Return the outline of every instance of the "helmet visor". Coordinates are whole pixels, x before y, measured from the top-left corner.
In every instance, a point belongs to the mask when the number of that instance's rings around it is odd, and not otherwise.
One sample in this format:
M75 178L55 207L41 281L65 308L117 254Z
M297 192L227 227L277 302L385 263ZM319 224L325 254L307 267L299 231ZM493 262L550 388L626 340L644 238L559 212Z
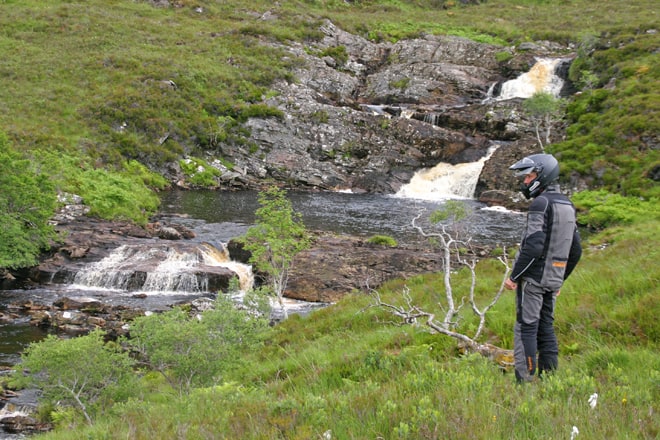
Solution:
M514 174L516 178L517 177L523 177L535 171L535 167L533 166L531 167L520 169L516 169Z
M531 158L525 157L513 165L509 167L509 169L515 171L515 176L518 177L526 176L526 175L538 170L535 162Z

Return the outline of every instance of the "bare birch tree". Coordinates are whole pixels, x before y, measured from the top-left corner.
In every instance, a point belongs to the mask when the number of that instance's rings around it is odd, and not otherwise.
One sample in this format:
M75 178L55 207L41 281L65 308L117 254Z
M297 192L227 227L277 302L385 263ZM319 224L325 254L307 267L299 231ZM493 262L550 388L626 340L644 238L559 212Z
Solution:
M412 219L411 225L422 236L434 241L441 251L443 267L444 299L438 302L440 313L423 309L414 303L408 287L404 287L402 294L403 304L396 304L384 301L377 290L368 289L374 301L373 306L387 309L404 324L423 324L433 331L457 339L460 348L466 351L479 353L495 361L503 366L510 366L513 362L512 351L499 348L490 344L479 342L485 328L487 314L496 304L504 292L504 284L511 270L505 250L498 258L504 269L500 285L485 305L479 306L475 293L477 282L476 268L478 261L475 253L471 251L471 238L460 239L457 229L441 222L451 218L456 222L466 217L464 205L459 202L449 201L445 209L433 213L430 217L431 222L438 225L437 232L428 232L417 223L423 214L422 212ZM452 286L452 276L458 266L469 270L470 280L468 292L459 297ZM464 333L460 327L459 315L465 306L469 307L474 315L478 317L478 327L472 336Z

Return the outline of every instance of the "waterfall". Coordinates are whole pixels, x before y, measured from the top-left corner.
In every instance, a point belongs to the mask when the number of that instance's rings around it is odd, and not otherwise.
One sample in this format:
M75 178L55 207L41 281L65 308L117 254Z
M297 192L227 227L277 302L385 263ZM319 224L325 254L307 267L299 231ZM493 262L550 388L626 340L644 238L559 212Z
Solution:
M240 288L242 292L247 292L252 289L254 282L254 278L251 266L231 260L228 251L223 247L222 251L219 250L214 246L208 243L203 243L202 254L204 258L204 264L212 266L216 265L228 268L237 274L240 284Z
M29 416L30 413L25 411L19 410L14 409L12 405L8 405L0 409L0 419L18 417L25 417Z
M496 149L498 145L493 145L485 156L476 162L456 164L439 163L435 167L418 171L412 178L410 182L402 187L394 196L398 197L431 200L464 199L473 198L478 179L484 164Z
M174 249L168 249L165 259L156 266L153 271L146 272L146 278L140 290L150 292L169 291L199 292L208 290L207 280L203 278L199 278L192 271L200 262L200 256L192 253L181 253ZM138 261L141 258L139 253L134 256ZM125 262L130 264L130 260Z
M558 97L564 83L562 79L555 74L556 67L563 61L560 59L538 59L531 69L517 78L503 83L497 100L505 100L515 98L528 98L539 92L546 92Z
M105 258L82 269L74 277L73 284L80 286L161 294L167 292L201 293L209 290L209 278L204 274L213 272L213 267L222 267L231 270L238 276L241 290L246 291L252 288L253 278L251 267L231 260L226 249L221 250L208 243L190 245L188 250L183 246L121 245Z

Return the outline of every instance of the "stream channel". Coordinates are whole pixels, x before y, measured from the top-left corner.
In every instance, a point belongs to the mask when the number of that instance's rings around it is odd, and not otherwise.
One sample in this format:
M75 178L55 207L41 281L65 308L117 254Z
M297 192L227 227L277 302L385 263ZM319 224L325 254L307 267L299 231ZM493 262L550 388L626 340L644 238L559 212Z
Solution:
M287 192L294 211L300 213L307 229L365 237L384 235L393 237L400 243L413 243L423 239L411 225L412 218L423 212L418 225L431 232L428 216L443 205L446 201L408 198L386 195L316 192ZM196 232L193 241L207 242L219 247L233 238L241 236L255 221L255 212L259 207L258 192L173 191L162 194L162 202L158 218L183 225ZM56 285L45 285L36 289L0 291L0 312L13 301L30 299L38 303L51 303L57 298L65 296L97 297L100 301L157 310L174 303L200 296L199 291L192 296L182 292L152 295L137 300L134 296L106 290L82 289L78 286ZM517 240L525 217L521 213L488 207L473 200L460 198L471 213L468 221L461 225L477 244L512 246ZM0 369L9 369L20 361L20 353L31 343L43 339L47 334L45 330L30 325L28 317L17 321L0 323ZM296 301L288 301L289 313L307 313L320 305ZM0 429L0 439L24 438L5 433Z
M418 232L411 227L411 221L418 213L423 212L419 224L427 230L430 226L427 220L430 213L440 208L445 202L384 195L317 192L288 192L294 211L301 214L305 226L309 229L365 237L376 235L388 235L403 243L413 243L422 239ZM162 202L159 216L169 222L182 224L195 232L194 241L211 243L219 247L233 238L241 236L254 222L255 212L258 208L258 193L252 191L230 192L204 191L171 191L162 194ZM64 296L76 296L97 297L102 301L150 309L161 309L178 301L194 299L183 292L152 295L137 300L134 295L119 295L115 292L100 290L83 290L78 286L56 285L44 285L37 289L0 291L0 312L10 303L19 299L30 299L35 302L52 303L56 298ZM524 217L521 213L491 208L470 199L460 199L472 213L463 226L478 244L511 246L517 242ZM31 342L40 340L45 336L45 332L29 325L27 319L10 323L0 323L0 366L12 366L19 360L21 351ZM313 305L293 301L289 303L292 313L305 313L314 308Z

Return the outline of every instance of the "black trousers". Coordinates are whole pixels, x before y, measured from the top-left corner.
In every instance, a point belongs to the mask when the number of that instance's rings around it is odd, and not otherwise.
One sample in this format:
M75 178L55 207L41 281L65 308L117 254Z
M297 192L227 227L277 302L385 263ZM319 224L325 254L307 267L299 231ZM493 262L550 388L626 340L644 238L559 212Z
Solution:
M545 289L531 282L524 280L518 283L516 295L516 322L514 328L514 350L515 372L517 380L521 382L530 381L536 373L540 375L547 371L555 370L558 366L558 344L554 329L554 311L556 296L556 291Z

